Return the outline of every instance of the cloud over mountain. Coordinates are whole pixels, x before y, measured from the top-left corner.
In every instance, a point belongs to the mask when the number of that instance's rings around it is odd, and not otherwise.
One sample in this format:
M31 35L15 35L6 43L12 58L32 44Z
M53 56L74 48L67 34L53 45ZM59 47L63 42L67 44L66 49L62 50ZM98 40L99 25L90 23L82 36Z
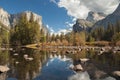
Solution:
M119 0L55 0L57 1L53 0L49 0L52 2L57 3L58 7L62 8L62 7L66 9L67 10L67 14L70 16L77 18L84 19L87 17L89 11L102 12L106 14L109 14L113 12L117 7L119 3Z

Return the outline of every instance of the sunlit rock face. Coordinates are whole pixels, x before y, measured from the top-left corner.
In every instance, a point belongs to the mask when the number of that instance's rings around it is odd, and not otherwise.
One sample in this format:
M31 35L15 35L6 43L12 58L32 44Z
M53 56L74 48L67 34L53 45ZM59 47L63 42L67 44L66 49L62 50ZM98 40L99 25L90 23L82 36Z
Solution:
M40 31L42 28L45 34L46 32L47 34L48 30L44 25L43 27L42 16L39 15L33 12L29 11L27 11L15 14L10 14L2 8L0 8L0 23L1 23L9 28L14 27L18 22L22 14L23 16L23 14L26 15L28 22L31 18L32 16L33 18L33 20L37 22L39 24L40 28Z
M89 28L91 28L93 24L92 22L82 19L77 19L76 24L73 25L73 31L75 32L79 32L85 30L89 30Z
M28 22L31 18L32 16L33 18L33 20L38 22L39 25L42 26L42 18L39 14L38 16L37 14L30 11L25 11L25 12L14 14L11 15L11 25L14 26L19 20L21 16L22 15L26 15L26 16L28 20Z
M94 23L105 18L107 16L103 13L90 11L88 14L88 18L87 16L86 20Z
M4 24L6 26L10 26L10 19L9 21L10 17L10 13L9 15L5 10L2 9L4 8L0 8L0 22Z
M115 11L111 14L109 15L105 18L95 23L94 27L103 26L106 28L107 27L109 23L114 24L118 21L120 21L120 3L119 5Z
M88 17L85 19L77 19L76 24L73 25L73 31L75 32L79 32L84 30L89 31L97 21L104 19L106 15L103 13L97 12L99 13L91 11L88 13Z
M14 27L18 22L21 16L22 15L26 15L28 22L33 16L33 20L37 22L39 24L40 28L40 31L42 29L46 35L47 31L48 33L48 29L47 29L45 25L44 27L42 20L42 16L39 15L33 12L29 11L24 11L26 12L23 12L15 14L11 14L10 23L11 21L11 26L13 26Z

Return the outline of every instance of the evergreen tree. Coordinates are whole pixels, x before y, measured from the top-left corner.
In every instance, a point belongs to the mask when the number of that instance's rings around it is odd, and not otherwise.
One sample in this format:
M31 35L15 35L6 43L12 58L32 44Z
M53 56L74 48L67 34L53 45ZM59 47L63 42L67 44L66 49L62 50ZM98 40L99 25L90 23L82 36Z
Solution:
M18 43L22 45L30 44L39 42L40 38L40 28L39 24L35 21L33 21L33 15L30 20L29 22L26 16L27 15L22 15L18 23L19 24L15 24L17 25L12 29L11 34L11 41L13 44L17 44L15 43L19 44Z

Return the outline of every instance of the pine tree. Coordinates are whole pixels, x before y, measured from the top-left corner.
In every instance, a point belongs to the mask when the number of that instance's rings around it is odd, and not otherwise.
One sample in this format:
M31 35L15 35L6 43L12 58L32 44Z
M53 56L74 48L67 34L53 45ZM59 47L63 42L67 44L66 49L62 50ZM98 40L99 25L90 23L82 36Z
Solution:
M14 44L17 43L18 45L18 43L22 45L30 44L37 43L39 42L40 38L40 28L39 24L35 21L34 22L31 18L29 22L25 14L23 14L20 19L18 23L19 24L15 24L17 25L12 29L11 33L12 31L11 38L14 38L10 40L12 41L11 42ZM33 17L34 16L30 17L33 18Z

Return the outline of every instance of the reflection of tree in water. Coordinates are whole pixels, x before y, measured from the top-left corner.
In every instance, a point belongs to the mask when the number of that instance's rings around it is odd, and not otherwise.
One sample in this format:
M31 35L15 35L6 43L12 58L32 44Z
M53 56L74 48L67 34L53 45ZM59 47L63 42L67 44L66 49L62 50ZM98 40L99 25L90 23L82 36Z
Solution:
M114 54L110 52L105 52L107 53L103 53L102 55L94 55L93 59L95 63L97 63L99 68L103 70L104 70L109 73L116 70L120 70L120 54L118 53Z
M73 60L80 60L80 58L86 58L86 52L87 51L83 50L79 52L78 52L75 54L71 54L70 57L72 57Z
M8 51L1 51L0 49L0 65L7 65L8 64L9 56Z
M44 56L43 58L44 53L42 51L42 53L38 50L26 49L24 50L20 50L18 51L19 55L18 56L14 56L12 52L11 54L11 58L12 62L11 60L12 71L9 73L13 75L10 76L14 77L13 76L18 78L18 80L31 80L37 76L40 72L40 71L42 64L42 60L44 60ZM29 56L27 57L31 57L34 59L31 61L26 60L23 56L26 54ZM16 61L20 63L16 64L15 63ZM11 73L14 72L13 74Z
M0 65L6 66L7 64L8 66L9 60L9 55L8 51L1 51L0 49ZM6 71L5 73L0 74L0 80L6 80L7 75Z

